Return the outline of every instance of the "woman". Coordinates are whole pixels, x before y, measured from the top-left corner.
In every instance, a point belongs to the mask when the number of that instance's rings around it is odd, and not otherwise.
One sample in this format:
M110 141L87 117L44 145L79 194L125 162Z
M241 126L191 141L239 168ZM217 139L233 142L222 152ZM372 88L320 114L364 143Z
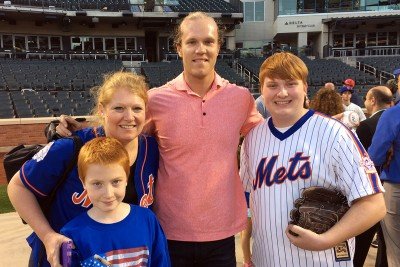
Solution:
M73 156L73 141L69 139L60 139L47 145L41 152L41 157L36 157L25 163L19 172L14 175L8 187L8 194L13 205L19 214L32 228L34 232L27 240L32 249L29 266L59 266L59 250L62 243L70 239L58 233L61 228L71 219L90 208L91 204L79 178L76 167L70 172L67 179L58 190L54 201L50 209L50 213L47 220L39 206L37 199L50 193ZM145 113L147 101L147 86L143 78L134 74L125 72L118 72L105 77L103 84L94 91L96 106L93 111L93 115L97 115L100 126L81 130L75 133L86 143L97 136L107 136L115 138L121 142L128 152L131 169L126 195L123 201L148 207L153 203L153 185L157 174L159 153L155 139L141 134L145 121Z
M340 96L337 92L328 88L326 88L322 87L322 88L318 90L314 97L312 99L310 104L310 108L316 111L318 111L327 115L332 116L339 114L344 112L344 110L341 97Z

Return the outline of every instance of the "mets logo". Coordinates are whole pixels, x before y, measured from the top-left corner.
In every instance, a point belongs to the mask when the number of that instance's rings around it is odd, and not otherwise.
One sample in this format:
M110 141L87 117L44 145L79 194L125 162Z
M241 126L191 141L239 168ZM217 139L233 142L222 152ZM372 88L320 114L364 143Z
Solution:
M376 173L377 172L375 168L374 164L371 159L370 159L368 155L364 155L364 157L362 157L360 161L360 165L364 168L365 173L370 174Z
M85 208L88 208L91 204L91 202L87 194L86 190L85 190L80 194L76 192L72 195L72 202L76 205L80 205Z
M256 171L256 178L253 182L253 190L259 188L265 183L266 186L271 186L274 184L281 184L287 179L291 181L294 181L300 178L303 179L307 179L311 177L312 169L309 160L310 156L302 156L303 152L297 152L294 157L290 158L289 162L289 166L288 170L283 166L278 168L273 172L275 166L279 155L272 156L268 161L268 157L261 159Z
M149 206L153 204L154 200L153 194L154 184L154 178L152 174L150 174L149 179L149 183L148 181L147 188L149 189L149 193L143 195L140 201L140 206L148 208Z
M44 159L44 158L47 154L49 150L50 149L54 142L51 142L49 143L43 148L35 154L32 158L32 159L37 161L38 162Z

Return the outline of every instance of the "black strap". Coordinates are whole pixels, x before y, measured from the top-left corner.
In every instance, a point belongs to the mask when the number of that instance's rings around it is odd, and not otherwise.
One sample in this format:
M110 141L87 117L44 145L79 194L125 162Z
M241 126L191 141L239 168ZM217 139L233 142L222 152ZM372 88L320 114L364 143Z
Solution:
M47 216L50 210L50 208L56 196L57 192L61 186L66 180L69 174L75 166L77 163L79 152L83 144L81 138L77 136L74 135L70 137L65 137L73 140L74 144L73 158L71 160L68 164L67 168L64 171L61 178L59 180L54 188L46 199L42 206L43 213L44 213L47 218Z

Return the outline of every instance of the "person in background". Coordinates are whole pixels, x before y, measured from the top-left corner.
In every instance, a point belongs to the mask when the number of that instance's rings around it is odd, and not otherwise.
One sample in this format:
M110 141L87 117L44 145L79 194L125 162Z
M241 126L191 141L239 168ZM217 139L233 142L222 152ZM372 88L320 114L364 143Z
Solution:
M329 88L323 87L317 91L317 92L312 99L310 104L310 108L314 110L325 114L331 116L333 116L344 112L344 109L341 98L337 92Z
M351 92L352 94L350 101L355 104L359 106L363 105L362 104L362 101L359 95L359 93L358 91L355 87L355 82L353 79L349 78L344 81L343 82L343 86L347 87Z
M360 106L357 105L351 102L350 100L352 96L353 92L353 90L346 86L342 86L340 90L340 94L342 98L343 108L344 106L345 111L353 111L358 114L359 120L360 121L362 121L366 119L366 117Z
M326 82L328 83L325 83L324 87L328 89L330 89L336 91L336 85L335 87L334 83L330 82Z
M384 86L378 86L372 88L368 91L364 102L369 118L361 122L356 131L358 137L365 149L369 148L371 144L373 136L375 132L378 121L385 110L391 107L393 95L388 87ZM369 250L371 243L376 232L378 232L378 249L376 261L381 267L387 266L386 253L386 249L383 240L383 233L379 223L378 223L360 235L356 236L356 243L354 261L354 266L359 267L363 266Z
M376 166L380 166L381 170L381 178L384 183L385 192L384 197L387 208L387 212L381 224L382 229L386 246L387 261L389 267L395 267L400 266L400 206L400 105L398 102L396 105L386 110L381 116L378 122L375 133L372 139L372 142L368 150L369 155Z
M257 109L257 111L261 114L264 119L270 116L270 114L266 108L264 102L263 96L261 94L255 101Z

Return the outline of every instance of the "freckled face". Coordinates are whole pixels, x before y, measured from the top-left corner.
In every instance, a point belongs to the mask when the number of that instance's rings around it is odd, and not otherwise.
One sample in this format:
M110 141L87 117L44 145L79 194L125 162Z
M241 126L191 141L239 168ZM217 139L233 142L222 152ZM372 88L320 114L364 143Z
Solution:
M101 214L106 214L116 210L119 205L122 201L125 195L127 180L126 174L122 166L118 164L103 165L97 164L90 164L88 167L84 184L84 188L85 188L93 206L94 212Z

